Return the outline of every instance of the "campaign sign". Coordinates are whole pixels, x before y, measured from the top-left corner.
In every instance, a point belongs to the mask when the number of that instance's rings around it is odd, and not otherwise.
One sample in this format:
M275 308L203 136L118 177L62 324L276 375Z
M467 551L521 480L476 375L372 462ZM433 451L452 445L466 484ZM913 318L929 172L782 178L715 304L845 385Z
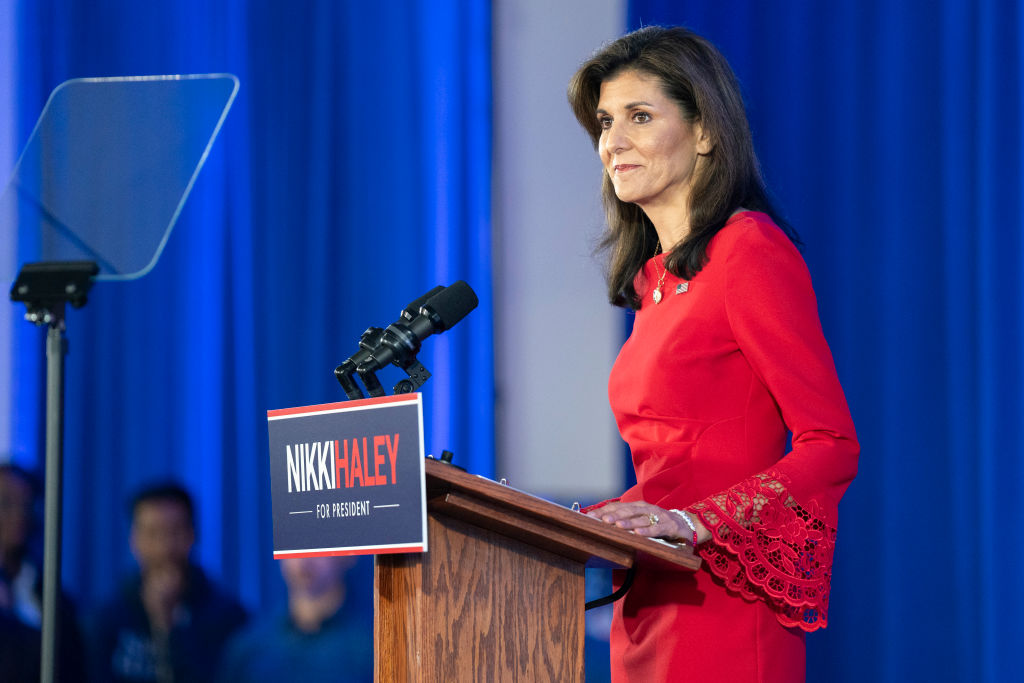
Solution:
M416 552L427 551L422 406L420 393L268 411L274 550L274 558Z

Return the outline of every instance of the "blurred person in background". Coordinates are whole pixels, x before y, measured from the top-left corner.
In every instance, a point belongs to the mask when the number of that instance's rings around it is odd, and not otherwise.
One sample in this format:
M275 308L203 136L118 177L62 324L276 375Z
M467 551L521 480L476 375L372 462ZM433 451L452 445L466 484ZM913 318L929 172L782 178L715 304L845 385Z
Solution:
M40 489L36 477L20 466L10 463L0 464L0 679L6 683L39 680L42 614L43 610L42 585L42 565L35 509L40 500ZM59 664L57 675L60 681L84 681L84 649L73 605L63 594L58 597L58 617L60 621L58 634Z
M196 538L194 507L190 494L177 483L164 483L145 488L134 497L131 508L130 546L139 571L127 579L119 593L100 610L92 633L91 658L94 681L156 681L162 683L177 681L208 681L213 679L225 642L246 620L245 610L236 600L218 588L190 558Z
M310 557L282 559L281 568L288 595L286 608L254 622L233 639L226 652L219 680L223 683L254 683L295 680L311 683L321 682L354 683L373 681L373 652L372 617L354 607L346 585L346 575L356 562L353 557Z

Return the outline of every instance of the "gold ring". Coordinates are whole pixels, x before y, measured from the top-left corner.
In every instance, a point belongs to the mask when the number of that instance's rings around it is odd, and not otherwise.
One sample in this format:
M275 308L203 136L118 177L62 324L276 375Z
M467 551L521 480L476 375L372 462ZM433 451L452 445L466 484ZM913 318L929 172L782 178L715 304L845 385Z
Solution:
M648 513L648 518L651 526L658 524L659 520L659 519L658 515L652 513Z

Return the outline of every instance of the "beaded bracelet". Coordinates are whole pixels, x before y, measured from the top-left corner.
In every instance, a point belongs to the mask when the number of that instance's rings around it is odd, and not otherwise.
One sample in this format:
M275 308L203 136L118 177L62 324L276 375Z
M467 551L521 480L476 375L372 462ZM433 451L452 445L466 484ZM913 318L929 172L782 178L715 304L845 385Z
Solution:
M690 518L688 513L684 511L676 509L669 510L678 515L689 528L692 533L692 547L695 549L697 545L698 539L696 527L694 523Z

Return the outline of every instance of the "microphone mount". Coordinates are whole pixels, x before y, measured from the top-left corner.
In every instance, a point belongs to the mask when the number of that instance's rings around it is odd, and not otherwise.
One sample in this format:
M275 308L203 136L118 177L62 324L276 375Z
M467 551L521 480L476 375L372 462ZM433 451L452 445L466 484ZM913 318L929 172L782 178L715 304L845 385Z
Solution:
M370 327L361 335L359 343L360 350L351 357L347 359L335 369L335 375L345 392L348 399L353 400L364 398L362 391L353 378L358 368L359 358L368 356L380 343L384 330L378 327ZM368 379L363 378L364 383L370 391L370 384L380 385L374 376Z
M409 377L398 381L393 388L393 395L412 393L419 389L432 376L429 371L417 358L413 357L408 364L402 365L395 362ZM376 376L372 366L362 366L356 371L371 397L385 396L385 391Z
M412 393L417 390L431 377L431 372L416 358L423 341L429 336L449 329L477 306L478 300L471 287L461 280L448 287L437 286L411 303L403 311L399 319L384 329L373 327L367 329L360 338L359 350L335 369L335 375L350 400L364 397L353 376L358 376L371 397L381 397L386 394L375 373L389 365L395 365L406 373L407 377L396 383L393 388L394 394Z
M441 325L441 320L437 315L425 307L420 309L420 315L404 324L400 322L391 325L374 338L372 349L361 340L360 347L370 352L356 367L356 373L362 381L371 397L385 396L385 392L375 373L390 363L401 369L409 376L394 385L393 394L412 393L421 387L432 375L418 359L417 355L421 347L420 339L430 334L434 327ZM379 328L371 328L368 332Z

